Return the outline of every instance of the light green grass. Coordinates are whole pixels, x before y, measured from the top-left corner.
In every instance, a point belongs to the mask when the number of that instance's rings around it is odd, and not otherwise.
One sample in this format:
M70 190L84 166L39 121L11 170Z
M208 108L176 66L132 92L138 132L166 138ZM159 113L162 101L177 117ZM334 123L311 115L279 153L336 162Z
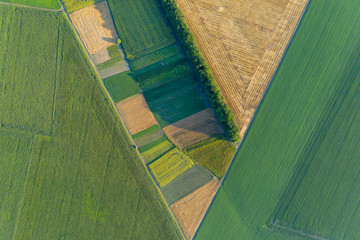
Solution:
M162 191L168 203L171 204L184 197L194 191L208 182L214 177L202 168L202 167L198 165L194 165L193 167L182 174L176 178L164 187Z
M0 131L17 136L19 131L35 136L28 158L29 143L10 136L0 137L0 155L1 175L0 198L6 210L1 209L0 232L0 239L184 239L171 214L151 179L149 174L139 158L124 127L117 114L115 108L107 98L106 92L91 66L87 56L64 13L53 13L37 10L11 7L2 5L0 11L2 18L0 33L0 58L2 62L8 51L24 52L24 57L14 59L7 57L8 62L17 61L18 66L16 70L24 74L28 71L27 80L33 83L33 87L22 90L23 97L18 97L19 105L13 108L20 107L31 97L42 99L42 94L38 89L42 88L41 72L35 73L31 72L36 58L40 51L34 52L32 57L26 54L27 49L35 49L40 45L47 54L47 38L52 39L51 31L60 32L54 43L58 57L50 59L43 71L50 70L56 65L57 69L56 74L46 80L53 82L56 76L55 107L52 129L47 136L41 136L25 129L14 129L7 125L1 126ZM17 74L7 76L5 80L14 84L23 81ZM35 122L37 116L27 113L24 108L24 122ZM47 115L46 105L36 113ZM0 82L4 83L4 70L0 70ZM7 38L17 34L27 37ZM1 116L9 110L0 108ZM1 85L2 93L7 85ZM7 67L5 71L14 71ZM21 28L17 27L21 21Z
M154 162L149 165L150 170L158 183L160 187L163 187L187 170L191 168L194 164L191 159L184 154L176 148L164 154L164 155Z
M118 45L113 45L109 47L108 46L107 50L110 57L113 58L121 56L121 55Z
M32 138L29 136L17 136L10 134L6 134L0 130L0 191L1 195L0 202L0 232L1 234L0 239L11 239L16 222L17 213L21 204L20 200L25 186L27 169L31 148Z
M233 157L236 151L236 149L230 142L226 140L226 137L222 136L218 136L209 139L205 141L192 146L183 151L198 163L209 170L214 173L217 177L222 178L226 172Z
M136 71L166 59L178 54L181 53L181 48L177 43L170 45L148 54L133 60L129 61L129 65L132 71Z
M163 135L165 135L163 131L160 127L159 125L154 125L154 126L144 130L132 136L134 140L136 145L140 148L146 145L148 145L164 137L165 137L166 141L168 139Z
M294 220L294 230L302 229L306 233L311 234L316 231L317 235L335 240L344 240L357 239L360 234L359 224L360 218L358 208L353 206L359 199L359 180L353 171L359 174L358 153L359 120L357 101L359 96L354 94L353 105L347 111L341 109L342 119L334 116L332 112L328 117L333 119L333 126L325 131L324 139L315 144L307 145L307 143L318 130L318 124L332 95L347 74L356 73L357 69L351 70L348 66L359 41L360 27L357 20L360 16L360 3L354 0L343 2L333 0L311 1L308 9L259 110L242 145L217 195L194 239L287 240L292 239L309 239L290 231L279 231L269 226L268 219L274 218L274 210L281 199L281 193L286 190L290 179L298 174L300 178L299 192L295 196L294 201L285 200L290 210L279 215L281 224L287 227ZM309 154L317 153L311 158L313 163L303 170L309 175L300 180L304 172L298 171L297 164L304 153ZM346 99L335 104L347 104ZM356 86L352 91L360 92ZM295 211L298 219L293 218ZM358 77L354 81L360 81Z
M124 61L123 56L122 56L118 46L117 45L113 45L109 47L108 46L107 50L110 57L110 59L103 63L97 65L96 68L101 71L102 70L109 68L113 66L117 63L123 61Z
M137 94L141 92L141 90L138 85L131 72L129 71L127 72L120 73L118 74L110 77L103 80L104 83L114 102L116 103L127 98Z
M131 60L145 55L172 44L175 43L175 38L172 32L172 30L163 13L160 2L155 0L134 0L130 1L122 0L109 0L108 2L114 21L118 33L127 57Z
M59 0L1 0L0 2L3 2L16 4L28 6L35 7L51 9L57 10L61 9L61 5Z
M72 12L80 9L97 3L102 1L104 0L62 0L64 3L65 7L67 11L67 12L71 13Z
M11 128L24 129L34 132L40 132L45 134L49 134L51 130L55 105L54 103L56 80L58 76L59 61L58 40L59 36L57 24L59 23L57 14L50 14L49 17L44 17L45 13L41 14L39 18L34 17L24 8L17 8L16 13L14 8L0 8L3 22L0 31L0 90L0 110L1 108L0 120L1 124ZM19 39L32 39L37 38L38 44L28 44L27 41L19 41ZM36 31L30 29L36 24L37 26Z
M169 141L165 139L162 139L162 141L148 150L144 151L141 153L146 163L149 164L155 160L156 159L163 155L167 152L174 148L174 145Z

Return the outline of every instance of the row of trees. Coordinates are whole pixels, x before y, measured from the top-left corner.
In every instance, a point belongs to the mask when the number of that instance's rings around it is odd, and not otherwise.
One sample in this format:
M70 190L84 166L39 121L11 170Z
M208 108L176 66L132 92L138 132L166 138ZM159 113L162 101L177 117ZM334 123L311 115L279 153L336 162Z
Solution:
M208 96L211 100L217 114L224 127L227 134L231 140L235 142L239 141L239 129L237 125L232 111L226 102L212 74L210 69L196 44L195 38L188 27L182 14L175 0L161 0L163 8L174 29L174 30L184 49L187 56L191 61L197 72Z

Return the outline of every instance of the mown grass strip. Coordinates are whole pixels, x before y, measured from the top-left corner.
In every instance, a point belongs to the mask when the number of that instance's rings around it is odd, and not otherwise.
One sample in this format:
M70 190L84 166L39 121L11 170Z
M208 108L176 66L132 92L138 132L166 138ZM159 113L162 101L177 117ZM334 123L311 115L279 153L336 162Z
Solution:
M85 7L98 3L104 0L61 0L59 1L63 1L63 2L68 13L70 13Z
M158 125L155 125L142 131L133 135L133 139L135 140L140 138L154 131L160 130L162 128Z
M155 160L174 148L175 147L170 141L166 140L167 141L164 141L150 149L141 153L147 165L151 163Z

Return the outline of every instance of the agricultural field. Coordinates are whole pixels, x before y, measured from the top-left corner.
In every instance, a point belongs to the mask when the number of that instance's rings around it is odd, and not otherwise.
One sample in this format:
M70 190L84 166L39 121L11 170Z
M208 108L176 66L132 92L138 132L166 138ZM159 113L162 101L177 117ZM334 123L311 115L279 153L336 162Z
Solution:
M144 96L148 103L150 108L161 127L164 127L196 113L207 108L205 100L200 88L199 83L197 83L193 75L187 75L183 77L180 77L148 90L144 92Z
M172 32L172 30L163 12L159 1L149 0L135 0L131 1L121 0L110 0L108 1L115 25L125 51L128 60L132 60L153 52L175 43L176 40Z
M189 158L179 150L175 148L162 156L154 162L149 165L150 170L158 183L160 187L164 187L166 185L178 176L185 172L187 170L191 168L194 164L190 158Z
M131 145L131 141L99 79L96 75L64 12L53 12L1 5L0 12L2 23L0 30L0 47L0 96L1 100L0 113L0 196L0 239L104 239L116 239L120 237L128 239L183 239L182 234L136 151Z
M236 151L236 148L228 141L224 135L219 135L185 149L184 152L190 157L198 163L204 167L208 169L218 177L221 178L225 175L230 163L233 158Z
M198 165L194 165L194 166L176 178L164 187L163 186L162 191L168 203L171 204L187 195L208 182L214 177L211 174Z
M141 91L133 75L130 71L128 71L110 77L108 78L103 79L104 85L105 85L107 90L115 103L119 102L125 99L140 93Z
M61 5L59 0L1 0L1 2L9 3L13 4L17 4L27 6L50 9L57 10L61 9Z
M214 179L203 186L197 189L193 192L171 205L171 208L179 224L183 230L185 235L188 239L192 239L204 216L210 204L218 189L220 184L218 180Z
M181 120L165 127L164 131L169 138L178 148L183 149L190 146L208 139L214 136L219 135L225 133L216 117L214 110L209 108L195 114Z
M90 55L92 55L111 46L115 44L116 40L118 39L108 6L106 1L98 3L69 14L69 16L76 29L79 34L82 41Z
M102 0L67 0L62 0L68 13L70 13L88 6L104 1ZM106 2L105 0L104 2Z
M223 94L233 111L240 130L240 135L243 136L277 68L307 4L308 0L293 1L289 0L276 1L270 0L251 1L215 0L176 0L191 30L194 34L198 45L207 61L218 84Z
M358 239L360 235L359 224L360 219L359 208L359 169L360 101L359 71L360 67L360 26L356 21L360 16L359 2L354 0L345 2L332 1L311 1L298 30L268 91L228 173L217 195L194 239L256 239L260 240L317 239L348 240Z
M117 107L122 116L127 127L132 135L142 131L158 123L157 122L149 108L147 103L145 99L142 94L137 94L122 101L116 104Z

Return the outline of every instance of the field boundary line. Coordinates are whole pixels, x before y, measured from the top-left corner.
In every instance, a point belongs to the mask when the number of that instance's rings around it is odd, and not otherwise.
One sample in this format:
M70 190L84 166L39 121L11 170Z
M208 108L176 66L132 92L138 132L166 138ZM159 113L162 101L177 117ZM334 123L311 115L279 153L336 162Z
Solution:
M62 4L61 2L62 8L58 9L53 9L45 8L30 6L18 4L13 3L1 2L0 0L0 4L7 5L15 6L19 7L28 8L40 10L46 11L57 12L61 12L65 9L64 8Z
M195 238L198 232L212 205L227 176L229 171L232 166L235 159L250 129L256 116L269 89L276 75L279 68L282 63L285 56L291 44L293 39L296 34L302 20L304 16L307 11L309 5L312 0L308 0L308 2L303 12L291 37L282 56L280 61L268 85L258 105L244 134L232 160L231 161L229 166L223 178L220 182L220 183L219 187L214 196L202 220L200 224L195 233L193 238Z
M287 231L304 236L310 238L320 240L332 240L329 238L324 238L320 236L314 235L309 234L302 231L296 230L295 230L291 228L286 227L279 224L273 223L272 221L271 225L276 228L280 228L279 229Z
M68 12L66 10L63 4L62 0L60 1L63 7L65 13L71 25L77 36L77 37L86 53L87 53L87 57L100 80L102 88L104 89L107 94L107 97L111 100L112 106L115 109L119 116L122 124L126 130L133 144L133 146L137 146L136 145L134 140L128 128L125 123L123 118L121 114L117 108L115 103L106 88L103 81L98 72L93 62L91 61L89 53L86 48L82 40L81 39L79 34L72 22ZM153 183L160 194L163 200L171 214L173 219L176 223L184 238L185 239L187 239L184 232L180 226L179 223L170 207L162 192L160 187L151 173L150 170L140 152L138 148L136 147L136 151L147 171L149 176L151 176ZM114 23L113 17L111 12L110 10L112 20ZM124 61L127 62L125 58L124 57ZM107 0L105 0L107 3L108 4ZM116 33L118 35L117 30Z

